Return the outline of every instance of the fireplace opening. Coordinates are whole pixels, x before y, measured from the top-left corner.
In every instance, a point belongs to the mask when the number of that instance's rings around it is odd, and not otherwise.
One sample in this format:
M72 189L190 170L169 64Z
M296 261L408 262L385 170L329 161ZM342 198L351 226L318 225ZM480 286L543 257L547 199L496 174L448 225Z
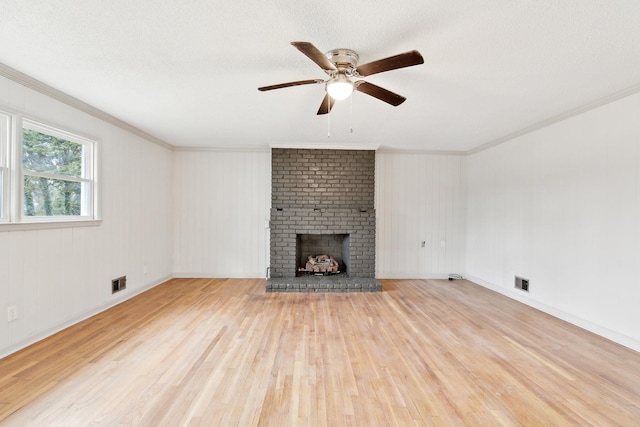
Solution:
M350 263L350 234L296 234L296 276L311 275L348 276ZM313 265L310 272L309 269L310 263Z

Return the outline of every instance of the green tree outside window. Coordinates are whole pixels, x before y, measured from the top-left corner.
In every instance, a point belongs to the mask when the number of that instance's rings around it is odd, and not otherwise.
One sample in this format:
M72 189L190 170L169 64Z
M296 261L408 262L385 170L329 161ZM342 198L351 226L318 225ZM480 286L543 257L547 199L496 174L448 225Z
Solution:
M83 145L29 129L23 128L22 161L24 175L24 216L74 216L81 215L81 182L72 178L81 178L83 162Z

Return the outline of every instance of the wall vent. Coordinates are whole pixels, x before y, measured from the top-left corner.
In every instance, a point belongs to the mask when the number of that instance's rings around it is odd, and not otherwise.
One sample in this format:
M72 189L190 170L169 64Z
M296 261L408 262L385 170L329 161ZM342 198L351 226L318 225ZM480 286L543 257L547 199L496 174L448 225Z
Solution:
M123 276L112 280L112 294L123 290L126 289L126 276Z
M524 278L517 276L515 276L515 288L518 289L528 292L529 290L529 279Z

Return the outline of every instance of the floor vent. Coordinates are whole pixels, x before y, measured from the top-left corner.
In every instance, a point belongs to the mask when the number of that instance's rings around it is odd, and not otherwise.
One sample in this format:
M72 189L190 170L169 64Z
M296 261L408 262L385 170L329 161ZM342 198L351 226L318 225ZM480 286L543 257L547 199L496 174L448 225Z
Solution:
M112 294L123 290L126 289L126 276L122 276L122 277L115 279L112 280Z
M515 288L518 289L529 292L529 280L518 276L515 276Z

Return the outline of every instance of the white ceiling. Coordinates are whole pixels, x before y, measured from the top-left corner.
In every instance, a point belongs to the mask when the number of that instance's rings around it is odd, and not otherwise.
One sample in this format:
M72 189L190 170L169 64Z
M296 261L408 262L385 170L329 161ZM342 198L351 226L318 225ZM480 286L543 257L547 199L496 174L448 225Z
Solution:
M488 144L621 92L640 90L640 0L412 0L320 1L249 0L235 1L169 0L0 0L0 62L114 116L174 146L258 148L276 144L338 146L342 145L379 146L392 149L466 151ZM358 51L361 64L414 49L421 51L426 64L369 76L368 81L408 97L405 103L395 108L360 92L335 106L329 118L315 115L325 91L322 85L301 86L260 93L256 87L283 82L327 77L319 67L289 44L293 41L310 41L323 52L342 47Z

